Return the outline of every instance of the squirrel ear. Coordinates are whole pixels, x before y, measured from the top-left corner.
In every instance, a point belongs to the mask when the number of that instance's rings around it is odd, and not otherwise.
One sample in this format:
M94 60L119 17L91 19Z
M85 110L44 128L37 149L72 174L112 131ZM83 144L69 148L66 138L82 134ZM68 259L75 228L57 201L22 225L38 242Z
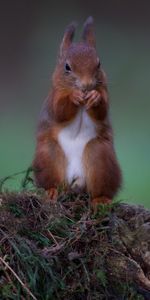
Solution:
M66 51L71 44L75 33L75 30L77 26L78 25L74 22L70 24L67 28L64 34L64 35L60 48L60 56L63 55L64 51Z
M83 28L83 32L82 37L83 41L90 45L91 46L95 47L96 45L95 35L93 25L94 22L93 17L89 16L91 17L88 17L84 24Z

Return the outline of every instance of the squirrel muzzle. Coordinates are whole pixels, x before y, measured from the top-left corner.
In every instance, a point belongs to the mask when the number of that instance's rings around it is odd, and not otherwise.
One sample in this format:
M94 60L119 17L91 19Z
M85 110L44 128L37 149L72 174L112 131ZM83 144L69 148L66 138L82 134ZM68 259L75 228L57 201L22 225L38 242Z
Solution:
M82 90L82 92L87 92L92 90L95 89L96 85L96 81L92 79L89 79L86 78L78 80L77 85L80 90Z

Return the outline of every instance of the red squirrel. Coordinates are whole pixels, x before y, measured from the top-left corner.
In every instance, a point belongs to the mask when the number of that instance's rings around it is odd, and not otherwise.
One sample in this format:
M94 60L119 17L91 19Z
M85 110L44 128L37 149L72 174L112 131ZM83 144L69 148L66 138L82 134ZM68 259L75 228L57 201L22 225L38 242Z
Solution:
M91 197L91 205L95 207L98 203L110 203L114 196L117 192L121 185L121 173L119 165L117 161L113 143L113 137L112 130L109 118L109 103L106 76L101 66L100 60L96 51L96 45L93 24L93 18L89 17L84 24L81 42L72 43L76 27L74 23L70 24L66 30L60 48L58 60L52 79L52 88L43 106L39 122L37 136L37 143L33 166L36 184L48 191L50 199L56 200L57 196L57 188L62 184L75 190L88 192Z

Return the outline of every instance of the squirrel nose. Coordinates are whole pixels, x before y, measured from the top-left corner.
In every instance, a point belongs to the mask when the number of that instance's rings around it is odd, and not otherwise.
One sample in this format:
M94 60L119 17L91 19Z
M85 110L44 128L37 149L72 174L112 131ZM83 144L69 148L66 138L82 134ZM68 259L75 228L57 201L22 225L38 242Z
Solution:
M83 92L92 90L94 88L94 84L93 81L89 81L87 82L83 82L82 85L82 90Z

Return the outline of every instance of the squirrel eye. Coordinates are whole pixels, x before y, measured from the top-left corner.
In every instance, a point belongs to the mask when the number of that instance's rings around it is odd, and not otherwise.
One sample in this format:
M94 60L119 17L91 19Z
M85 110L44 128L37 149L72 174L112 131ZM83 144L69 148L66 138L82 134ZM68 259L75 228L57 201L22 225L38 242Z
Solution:
M67 62L65 65L65 70L68 74L71 70L71 68L69 64Z

